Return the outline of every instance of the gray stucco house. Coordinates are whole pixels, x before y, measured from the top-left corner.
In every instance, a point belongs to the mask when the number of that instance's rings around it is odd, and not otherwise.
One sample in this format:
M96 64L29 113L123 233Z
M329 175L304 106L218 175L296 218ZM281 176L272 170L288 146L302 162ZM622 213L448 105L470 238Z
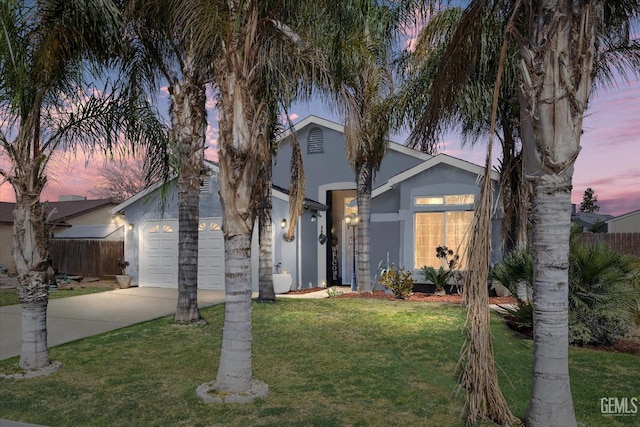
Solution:
M279 264L293 276L293 287L300 288L351 283L354 237L353 228L346 226L345 217L352 213L357 214L355 176L347 162L344 152L343 126L311 115L298 123L282 136L273 171L273 199L274 265ZM467 233L473 214L473 204L479 193L478 176L484 172L482 167L444 154L430 156L390 141L386 156L375 179L372 203L371 234L371 275L375 277L378 261L387 259L405 269L416 270L425 265L440 265L435 256L435 247L443 244L463 252ZM174 180L167 185L151 187L111 210L127 224L125 235L125 256L130 263L128 272L134 277L133 282L141 286L177 287L177 231L178 217L176 184ZM224 254L222 233L220 229L222 211L218 194L217 165L208 161L209 177L202 185L200 207L200 241L199 286L203 288L224 289ZM302 150L306 180L306 195L305 212L300 219L294 240L290 243L283 239L283 224L290 221L287 190L290 180L291 132L296 132ZM494 218L493 248L500 248L500 218ZM253 245L254 289L257 289L257 226ZM501 258L498 251L492 255L495 262ZM496 184L499 178L497 172L491 172Z

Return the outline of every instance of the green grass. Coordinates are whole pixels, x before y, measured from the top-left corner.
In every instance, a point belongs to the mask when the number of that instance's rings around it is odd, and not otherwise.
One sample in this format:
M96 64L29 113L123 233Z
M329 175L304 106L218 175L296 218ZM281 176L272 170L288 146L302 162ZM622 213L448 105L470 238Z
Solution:
M93 287L89 286L84 288L78 288L70 290L57 290L49 292L49 299L53 299L69 297L87 294L109 291L113 289L102 287ZM18 297L16 289L0 289L0 307L5 306L12 305L20 303Z
M5 418L46 425L83 426L444 426L462 426L464 395L454 393L457 386L455 368L463 341L464 312L456 305L398 302L360 299L326 299L322 300L282 300L275 304L253 304L253 356L254 378L267 382L271 390L266 399L247 405L204 405L194 393L199 384L215 379L220 352L223 306L201 310L209 324L201 327L173 326L171 318L164 318L49 349L52 359L62 361L64 366L52 376L29 380L0 380L0 414ZM604 418L600 412L600 397L638 397L640 357L582 349L570 349L574 403L579 421L588 426L638 425L640 416ZM522 418L525 414L529 395L532 358L532 342L511 333L495 315L492 326L501 387L513 411ZM0 362L0 370L18 362L15 358Z

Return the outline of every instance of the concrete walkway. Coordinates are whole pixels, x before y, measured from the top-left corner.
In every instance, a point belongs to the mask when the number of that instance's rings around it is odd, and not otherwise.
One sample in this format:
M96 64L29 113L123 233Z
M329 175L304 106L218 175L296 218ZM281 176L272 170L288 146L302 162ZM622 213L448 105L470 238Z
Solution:
M140 288L134 287L98 293L50 300L47 313L48 347L51 347L131 325L170 315L175 313L177 298L177 289L151 288L146 287ZM21 305L0 307L0 360L20 355L21 347ZM224 302L224 291L206 290L198 290L198 305L202 308Z

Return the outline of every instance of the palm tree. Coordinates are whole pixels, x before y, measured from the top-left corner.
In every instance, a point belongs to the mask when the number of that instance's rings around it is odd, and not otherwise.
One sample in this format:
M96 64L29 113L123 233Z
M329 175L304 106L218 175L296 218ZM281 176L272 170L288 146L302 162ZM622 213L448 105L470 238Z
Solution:
M158 76L167 81L170 99L171 141L169 150L174 159L173 163L177 169L178 181L179 232L178 261L178 297L175 318L176 322L195 322L201 319L198 307L197 293L198 285L198 239L200 184L206 172L203 163L207 121L205 84L211 80L210 56L216 47L211 45L210 50L196 55L191 34L172 25L172 2L168 0L145 1L131 0L128 5L127 16L132 35L130 55L123 64L132 85L147 85L137 90L153 91L158 83Z
M410 139L411 145L431 154L438 150L437 141L447 131L460 127L463 146L469 143L473 144L488 136L492 97L505 24L508 15L501 13L484 17L476 22L462 22L463 8L453 7L438 11L420 31L413 49L400 63L405 72L406 79L398 96L396 121L407 122L412 128ZM530 192L524 182L519 132L519 108L516 91L515 65L508 54L505 74L500 90L494 136L499 139L502 147L500 195L502 206L502 238L505 253L527 246L530 202ZM452 64L447 60L453 55L464 57L464 64ZM479 49L475 43L482 43Z
M357 283L359 292L372 292L370 268L370 239L371 197L374 177L380 167L386 151L390 126L391 97L395 88L390 64L393 35L397 33L400 22L398 10L394 10L387 6L381 6L373 2L363 2L358 9L348 10L353 15L348 18L343 15L343 22L329 34L334 37L335 43L329 45L337 54L338 60L334 60L334 72L339 85L335 90L334 97L345 117L345 146L347 158L356 175L358 216L358 223Z
M528 425L575 425L568 370L568 327L567 323L568 261L571 177L579 149L582 119L597 70L606 78L612 76L605 61L638 71L639 58L637 42L629 40L630 26L639 13L639 3L622 0L613 2L587 2L564 0L549 2L533 2L522 8L521 3L497 2L480 0L471 2L461 20L460 33L470 33L471 46L481 46L481 23L488 16L501 14L509 19L496 20L505 23L504 32L517 45L516 72L520 118L519 123L525 175L533 186L534 316L534 367ZM466 78L465 69L469 56L459 51L457 55L446 54L451 72L449 76ZM467 37L454 36L454 40L463 40ZM450 48L455 52L456 43Z
M14 215L14 254L18 275L18 293L22 307L22 346L20 366L28 371L50 366L47 343L46 315L48 296L47 270L50 266L45 211L39 199L47 181L47 166L56 150L80 145L91 152L100 144L109 154L123 136L134 141L161 140L163 131L152 119L148 128L137 127L130 119L147 110L145 102L132 96L125 99L119 96L115 87L109 85L102 96L97 88L89 88L85 80L90 76L100 78L99 69L120 50L118 42L122 28L119 9L111 1L69 1L62 3L56 1L24 2L9 0L0 5L1 34L0 42L0 108L7 119L0 135L0 145L10 162L10 170L0 170L0 174L12 185L17 200ZM128 107L143 108L136 112Z
M520 60L518 70L519 94L525 174L532 183L534 204L532 212L533 234L532 244L534 284L533 312L534 316L534 361L531 399L527 417L529 426L576 425L571 396L568 365L568 266L571 207L570 193L574 165L580 150L580 136L582 132L582 119L588 103L598 66L599 52L617 52L610 47L620 47L619 54L632 53L620 64L638 72L640 63L639 44L629 40L631 23L640 16L640 4L636 1L587 2L567 0L559 0L549 3L535 1L527 11L531 14L513 34L518 43Z
M270 89L270 84L307 83L322 77L322 72L312 75L317 58L302 37L324 19L318 8L323 2L299 1L232 1L225 2L210 2L206 4L196 1L177 2L176 6L184 23L193 23L192 31L201 47L219 43L221 50L212 57L219 113L220 145L220 194L223 207L223 229L225 244L225 315L220 362L214 388L223 393L245 393L260 383L252 378L251 347L251 267L250 262L251 240L256 214L259 186L256 185L263 165L271 161L270 138L272 126L270 97L275 93L279 101L283 93L299 95L299 87L286 90L280 85L275 92ZM291 203L300 209L304 192L291 188ZM292 214L290 224L295 222L297 216Z

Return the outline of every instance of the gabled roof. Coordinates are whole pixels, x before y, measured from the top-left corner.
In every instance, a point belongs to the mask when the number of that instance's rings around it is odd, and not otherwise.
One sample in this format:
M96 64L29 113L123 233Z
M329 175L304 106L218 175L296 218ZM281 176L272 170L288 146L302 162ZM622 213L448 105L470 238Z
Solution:
M328 206L309 198L305 198L303 204L305 208L318 211L324 211L328 210ZM283 188L276 185L272 185L272 195L284 201L289 202L289 190Z
M299 132L307 126L316 125L328 128L344 134L344 126L338 123L312 115L310 115L295 124L280 135L279 141L283 141L287 138L294 132ZM432 157L432 156L391 141L388 141L388 149L402 153L422 160L426 160Z
M67 220L96 210L111 205L115 205L112 199L97 199L95 200L80 200L56 202L47 202L47 213L50 223L54 223L63 222Z
M104 239L121 229L122 229L123 225L109 224L107 225L76 225L61 232L55 235L54 239Z
M480 176L484 174L485 168L470 162L444 154L438 154L415 166L390 178L387 182L379 186L372 191L372 197L375 197L391 189L396 185L410 178L415 176L424 171L441 164L445 164ZM491 170L491 178L495 181L499 181L500 177L498 172Z
M83 215L101 208L116 204L110 199L96 199L94 200L79 200L55 202L46 202L42 203L46 206L46 218L48 218L48 223L63 223L72 218ZM6 223L13 224L13 210L16 203L4 202L0 202L0 223Z
M635 215L640 214L640 210L635 210L619 216L610 218L606 221L608 223L627 218Z
M593 213L578 212L571 215L571 221L579 224L584 227L589 227L599 222L603 223L615 218L612 215Z
M158 181L135 195L126 200L109 211L113 215L121 212L129 206L135 202L141 199L160 188L167 183L163 181ZM214 173L219 173L219 167L217 163L206 159L204 161L204 165L210 169ZM177 178L177 175L173 175L167 182L172 181Z

